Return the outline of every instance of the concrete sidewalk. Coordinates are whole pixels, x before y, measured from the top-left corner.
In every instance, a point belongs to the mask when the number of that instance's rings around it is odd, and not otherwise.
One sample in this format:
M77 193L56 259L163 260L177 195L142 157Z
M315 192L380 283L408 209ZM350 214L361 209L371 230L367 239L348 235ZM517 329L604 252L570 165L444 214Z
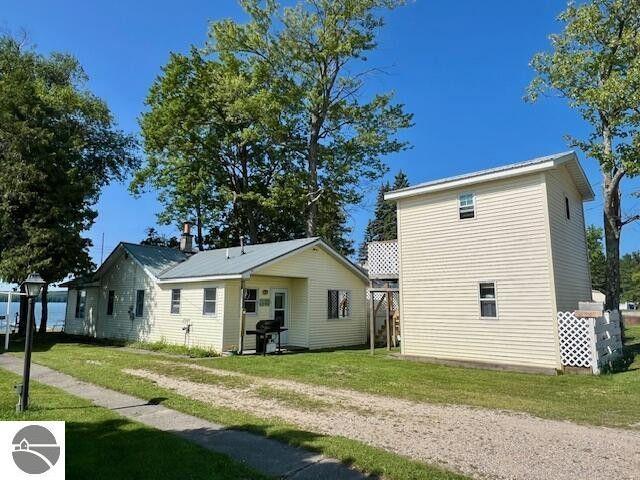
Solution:
M246 432L228 429L223 426L158 405L149 404L138 398L120 393L78 380L70 376L33 363L31 373L31 379L62 390L76 396L92 401L95 405L109 409L129 419L157 429L173 433L212 451L224 454L265 474L279 478L296 480L335 479L353 480L369 478L360 472L351 469L338 461L303 449L290 446L272 439ZM3 353L0 357L0 367L17 374L22 374L23 360Z

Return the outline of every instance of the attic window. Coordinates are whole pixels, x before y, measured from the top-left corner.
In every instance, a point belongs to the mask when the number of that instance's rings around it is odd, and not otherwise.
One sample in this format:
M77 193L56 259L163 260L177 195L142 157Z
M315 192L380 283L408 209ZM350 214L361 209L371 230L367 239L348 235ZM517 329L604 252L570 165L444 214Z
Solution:
M458 199L459 201L459 219L469 219L475 217L475 198L473 193L464 193L459 195Z
M565 209L567 221L571 219L570 210L570 205L569 200L567 196L565 196Z

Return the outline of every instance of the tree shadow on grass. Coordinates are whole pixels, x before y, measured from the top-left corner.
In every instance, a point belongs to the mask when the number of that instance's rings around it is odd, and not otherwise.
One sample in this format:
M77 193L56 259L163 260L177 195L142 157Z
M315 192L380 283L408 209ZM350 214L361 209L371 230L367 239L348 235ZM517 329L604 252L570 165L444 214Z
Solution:
M66 422L66 471L68 479L112 480L117 479L156 480L181 480L185 479L200 480L215 480L263 478L250 470L233 461L225 455L206 450L171 433L160 431L123 419L111 419L97 422Z

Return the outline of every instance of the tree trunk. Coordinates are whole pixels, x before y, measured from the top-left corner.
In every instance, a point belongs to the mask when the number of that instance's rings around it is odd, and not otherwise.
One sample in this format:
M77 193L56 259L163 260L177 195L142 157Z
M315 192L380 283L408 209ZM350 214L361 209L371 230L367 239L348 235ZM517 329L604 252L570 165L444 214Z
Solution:
M197 232L196 239L197 246L199 251L203 251L204 249L203 231L202 224L202 219L201 210L200 206L196 206L196 228Z
M318 175L317 171L319 152L319 136L320 128L319 121L314 114L311 121L311 131L309 139L308 152L308 181L307 192L308 198L307 202L308 206L308 213L306 231L307 237L312 237L316 235L317 227L317 221L319 194Z
M605 308L609 310L614 310L619 308L620 291L620 230L621 232L620 196L619 187L611 182L610 176L605 175L603 198L605 244L607 272L606 291L606 299Z
M20 292L24 295L20 295L19 299L20 305L19 312L19 316L18 335L23 337L26 333L26 321L28 314L28 300L25 294L26 290L24 285L20 285Z
M41 321L39 330L39 334L42 335L46 334L47 330L48 312L48 282L42 287L41 298Z
M622 172L615 168L603 172L603 205L605 240L605 246L607 270L607 278L605 308L609 310L618 310L620 295L620 235L622 224L620 202L620 181L622 177ZM611 158L612 152L612 135L607 121L603 116L602 130L603 146L605 155L607 159Z

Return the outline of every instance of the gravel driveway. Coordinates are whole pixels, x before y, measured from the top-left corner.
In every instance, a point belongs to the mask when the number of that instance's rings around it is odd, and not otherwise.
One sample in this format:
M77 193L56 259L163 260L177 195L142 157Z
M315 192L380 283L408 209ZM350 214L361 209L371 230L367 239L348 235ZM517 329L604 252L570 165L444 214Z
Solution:
M548 420L518 413L450 405L435 405L281 380L258 378L232 372L192 365L194 369L215 377L238 377L239 382L225 382L199 383L146 370L123 370L128 374L151 380L184 396L220 406L243 410L262 417L277 417L309 431L351 438L414 459L434 464L478 478L511 479L640 479L640 431L584 426L568 422Z

